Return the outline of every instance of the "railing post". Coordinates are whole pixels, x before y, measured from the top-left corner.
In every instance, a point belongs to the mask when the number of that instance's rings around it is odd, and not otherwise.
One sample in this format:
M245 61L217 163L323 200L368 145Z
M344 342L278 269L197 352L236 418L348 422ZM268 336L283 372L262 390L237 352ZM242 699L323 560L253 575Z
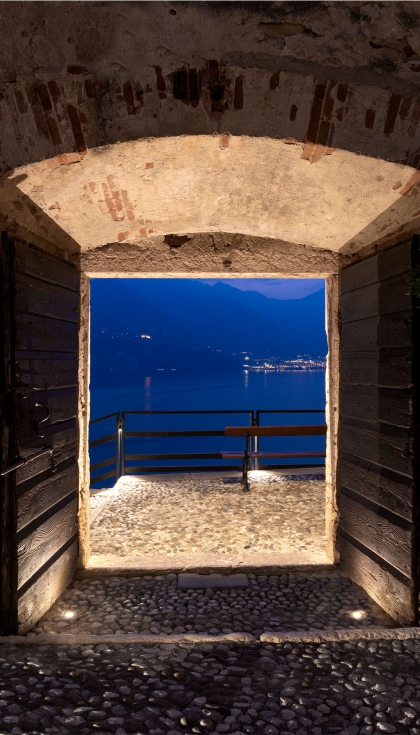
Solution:
M119 411L116 415L116 482L121 476L121 452L122 446L121 448L122 438L122 428L120 415Z
M254 412L253 410L251 418L251 422L252 426L258 426L258 411ZM254 452L258 452L259 441L259 437L257 436L253 436L254 442L253 440L254 447L253 445ZM254 457L253 466L254 466L254 470L258 470L260 465L260 461L259 461L258 457Z
M255 452L259 452L260 442L260 437L255 435L254 440L254 450ZM255 470L259 470L260 466L260 462L258 457L254 457L254 468ZM254 426L259 426L259 412L257 409L256 414L254 420L253 419Z
M124 411L122 412L121 427L120 433L121 439L121 474L124 475L125 473L125 413Z

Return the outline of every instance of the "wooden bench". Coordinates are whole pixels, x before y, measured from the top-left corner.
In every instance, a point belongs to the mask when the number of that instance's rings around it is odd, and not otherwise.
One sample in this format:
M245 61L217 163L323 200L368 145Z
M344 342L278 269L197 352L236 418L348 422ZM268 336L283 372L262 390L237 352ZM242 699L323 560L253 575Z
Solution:
M326 435L327 428L326 425L308 425L304 426L267 426L225 427L225 436L240 437L245 435L245 447L244 451L222 451L221 454L224 459L228 459L239 458L243 459L243 492L249 492L248 473L248 469L249 459L260 458L325 458L326 452L264 452L250 451L249 446L250 437L272 436L303 436Z

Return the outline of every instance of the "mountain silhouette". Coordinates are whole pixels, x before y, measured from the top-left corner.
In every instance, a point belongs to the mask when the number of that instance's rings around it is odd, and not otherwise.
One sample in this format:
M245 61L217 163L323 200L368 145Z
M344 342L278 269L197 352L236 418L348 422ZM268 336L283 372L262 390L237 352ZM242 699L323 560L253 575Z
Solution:
M283 302L268 298L256 292L244 292L224 284L208 285L192 279L91 279L91 380L96 384L131 381L157 370L178 370L196 372L221 372L243 369L244 358L294 358L297 354L326 355L325 333L323 327L323 291L300 300Z
M298 336L299 342L303 344L304 352L314 357L325 357L328 349L325 328L325 288L300 299L280 300L267 297L255 291L243 291L223 283L217 283L210 287L216 294L234 299L250 308L273 323L280 329L291 336Z

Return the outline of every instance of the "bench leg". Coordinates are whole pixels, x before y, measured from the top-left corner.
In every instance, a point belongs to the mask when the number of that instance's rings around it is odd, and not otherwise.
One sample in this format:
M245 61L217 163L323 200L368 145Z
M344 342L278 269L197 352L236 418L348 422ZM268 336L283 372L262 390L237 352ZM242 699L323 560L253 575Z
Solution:
M249 484L248 479L248 453L249 435L246 435L245 447L243 463L243 492L250 492Z

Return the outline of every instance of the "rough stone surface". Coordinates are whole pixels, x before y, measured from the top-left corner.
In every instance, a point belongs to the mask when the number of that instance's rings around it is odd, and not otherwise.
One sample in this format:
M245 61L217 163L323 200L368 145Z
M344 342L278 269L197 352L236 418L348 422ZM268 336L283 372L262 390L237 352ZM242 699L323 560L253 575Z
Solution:
M228 554L239 553L245 557L261 552L266 554L295 551L316 554L325 551L325 481L288 476L263 475L251 480L251 492L244 495L240 482L226 483L219 479L182 476L181 480L174 475L167 478L139 477L124 476L113 489L93 496L90 501L92 510L101 505L101 512L96 516L91 529L91 553L95 555L110 554L124 557L190 554Z
M267 237L352 253L402 232L416 232L419 134L420 11L417 3L344 3L187 3L174 9L171 3L86 3L75 8L69 3L1 3L0 10L3 38L0 72L0 135L2 140L0 212L9 229L21 229L43 238L77 259L79 251L128 242L140 251L171 234L190 232L228 232ZM223 180L223 195L219 195L219 181Z
M246 644L225 643L140 645L106 644L95 645L27 646L4 644L0 650L0 728L2 733L43 735L47 733L61 735L76 732L86 735L93 733L175 735L196 733L250 735L323 735L327 733L342 735L379 735L386 732L402 735L416 735L420 729L420 645L417 639L318 643Z
M215 635L235 633L250 633L255 636L275 631L332 631L345 628L364 629L370 626L393 625L391 621L360 587L338 573L306 576L289 574L263 575L249 574L249 587L232 589L179 589L176 574L125 577L103 577L76 580L60 597L29 635L56 633L108 635L159 634L174 634L197 633ZM360 618L352 618L353 611L358 611ZM66 618L66 613L73 613L72 618Z
M387 230L391 232L410 221L418 207L417 198L400 196L413 178L413 168L344 150L336 151L311 167L305 156L305 144L271 138L227 135L228 146L222 147L223 135L186 136L123 142L101 152L88 151L78 166L62 166L56 158L19 168L20 184L6 182L0 191L0 206L14 210L22 202L21 218L30 227L34 216L23 205L26 197L30 197L40 211L59 205L52 217L80 247L82 252L101 248L109 243L128 243L149 249L165 241L164 258L180 259L166 238L167 233L240 233L246 236L283 240L287 243L351 254L367 246ZM221 251L237 270L243 260L235 242ZM173 196L171 183L176 179L178 183L177 196ZM276 191L277 206L267 206ZM342 186L344 168L348 173L346 187ZM318 204L335 216L325 217ZM75 218L74 213L81 210L84 216ZM218 191L223 180L223 197Z
M178 575L178 589L201 589L224 588L243 588L249 586L249 577L245 574L235 574L231 575L213 574L206 575L193 573L182 573Z

